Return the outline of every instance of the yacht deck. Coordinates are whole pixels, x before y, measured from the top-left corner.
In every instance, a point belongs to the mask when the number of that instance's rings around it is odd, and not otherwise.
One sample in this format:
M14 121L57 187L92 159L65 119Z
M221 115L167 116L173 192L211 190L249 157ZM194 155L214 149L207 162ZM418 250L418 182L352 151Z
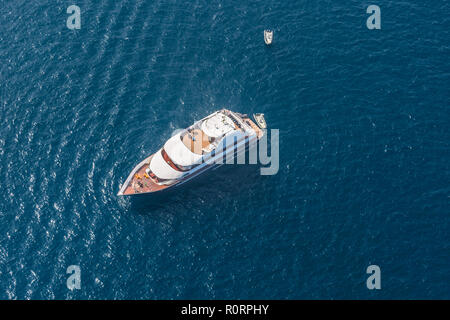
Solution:
M154 182L150 177L145 171L148 167L148 163L151 159L151 156L149 161L141 165L141 166L133 175L133 176L129 182L123 193L124 195L128 195L158 191L170 187L167 185L160 185Z

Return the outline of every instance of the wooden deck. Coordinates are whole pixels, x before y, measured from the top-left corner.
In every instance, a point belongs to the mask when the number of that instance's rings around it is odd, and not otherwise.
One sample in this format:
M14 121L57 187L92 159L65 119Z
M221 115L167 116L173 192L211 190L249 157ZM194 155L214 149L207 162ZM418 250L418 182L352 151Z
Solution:
M203 131L199 129L195 129L190 132L191 133L186 133L183 137L182 141L187 148L192 152L200 155L203 154L203 149L207 148L210 144L209 140L207 135L203 133Z
M131 195L135 194L148 193L157 191L162 190L169 187L168 185L160 185L156 183L147 175L145 171L148 167L148 163L145 163L137 170L126 188L123 193L125 195Z

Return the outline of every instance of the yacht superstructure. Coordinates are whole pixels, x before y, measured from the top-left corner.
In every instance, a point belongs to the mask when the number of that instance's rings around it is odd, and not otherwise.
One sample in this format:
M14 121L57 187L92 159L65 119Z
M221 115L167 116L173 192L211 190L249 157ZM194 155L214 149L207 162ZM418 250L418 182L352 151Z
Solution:
M163 190L175 186L180 185L219 164L223 164L226 157L232 157L254 145L264 135L265 121L264 126L258 125L246 115L222 109L196 122L191 126L173 136L155 153L146 158L133 169L120 189L118 195L130 195L150 193ZM264 118L262 114L258 114L257 119ZM258 119L257 124L262 122Z

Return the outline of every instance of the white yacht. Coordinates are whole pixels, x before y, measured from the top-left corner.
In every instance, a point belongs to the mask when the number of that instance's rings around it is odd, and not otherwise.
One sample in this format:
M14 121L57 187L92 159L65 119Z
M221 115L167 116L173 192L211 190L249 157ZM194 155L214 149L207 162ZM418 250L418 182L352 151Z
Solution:
M270 45L272 43L273 39L273 30L264 30L264 40L266 44L266 45Z
M121 196L150 193L180 185L217 165L225 163L226 159L233 158L239 153L255 145L259 139L263 136L266 125L263 114L254 114L255 122L246 115L222 109L196 122L191 126L170 138L162 148L139 163L131 172L117 194Z

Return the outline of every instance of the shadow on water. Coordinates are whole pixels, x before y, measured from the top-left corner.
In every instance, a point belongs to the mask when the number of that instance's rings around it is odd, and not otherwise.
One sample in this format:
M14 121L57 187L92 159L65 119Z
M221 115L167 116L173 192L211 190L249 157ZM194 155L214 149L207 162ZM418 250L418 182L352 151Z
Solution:
M255 186L260 178L259 165L224 165L216 169L212 169L189 181L178 187L170 188L161 192L131 196L131 212L134 213L144 215L150 214L155 211L166 210L173 207L192 208L201 207L212 197L216 197L220 194L221 197L230 199Z

